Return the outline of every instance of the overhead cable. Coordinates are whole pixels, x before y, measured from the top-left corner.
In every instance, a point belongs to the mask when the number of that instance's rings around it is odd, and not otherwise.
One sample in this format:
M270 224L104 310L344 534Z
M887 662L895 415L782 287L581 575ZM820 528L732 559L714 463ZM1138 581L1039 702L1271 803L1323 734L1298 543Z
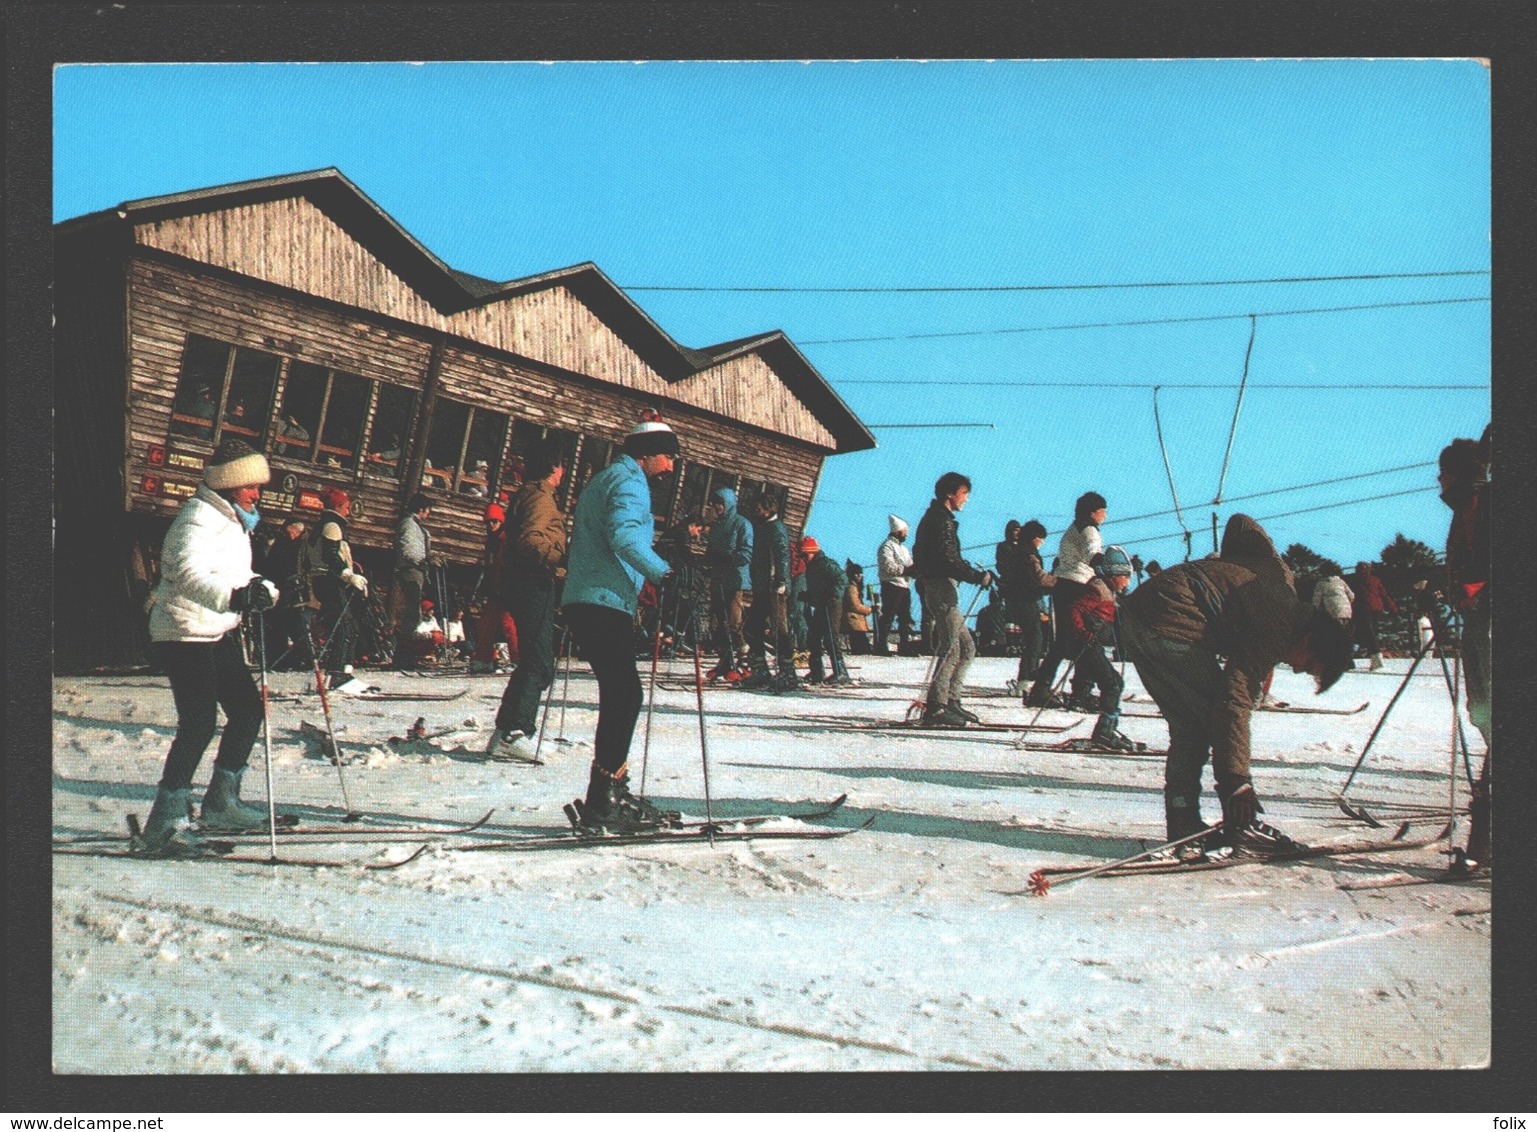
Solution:
M799 346L974 337L1054 331L1137 327L1227 321L1257 317L1278 317L1459 304L1490 301L1489 296L1478 297L1409 301L1248 313L1095 323L1063 324L1033 327L967 331L938 332L898 335L796 340Z
M1104 290L1235 286L1441 278L1490 275L1489 269L1412 273L1389 273L1227 280L1160 281L1108 283L1011 285L856 287L644 285L622 287L624 291L638 292L725 293L748 294L915 294L1061 292Z
M1145 389L1226 390L1237 388L1237 383L1100 382L1024 381L989 380L972 381L930 379L839 379L837 386L860 385L1003 388L1117 389L1141 390ZM1354 390L1377 391L1488 391L1489 384L1437 384L1431 385L1352 383L1310 384L1298 383L1251 383L1250 390Z

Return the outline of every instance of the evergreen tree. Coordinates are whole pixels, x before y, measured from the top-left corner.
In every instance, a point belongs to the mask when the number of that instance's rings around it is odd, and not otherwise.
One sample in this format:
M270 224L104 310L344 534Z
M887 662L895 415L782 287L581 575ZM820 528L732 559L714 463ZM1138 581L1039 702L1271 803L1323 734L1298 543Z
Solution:
M1427 544L1418 540L1409 539L1400 531L1392 543L1381 550L1381 562L1385 566L1395 570L1415 570L1426 571L1433 570L1437 565L1437 556L1434 550Z
M1299 543L1292 543L1284 552L1283 557L1297 575L1307 575L1317 574L1324 560L1321 556L1303 544Z

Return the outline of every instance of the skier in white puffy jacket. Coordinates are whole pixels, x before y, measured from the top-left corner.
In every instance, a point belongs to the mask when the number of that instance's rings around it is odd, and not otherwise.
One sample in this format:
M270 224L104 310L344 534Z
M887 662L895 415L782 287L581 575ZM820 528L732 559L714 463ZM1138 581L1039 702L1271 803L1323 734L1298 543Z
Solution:
M217 710L222 707L227 719L201 812L203 829L226 831L261 830L267 827L267 814L240 801L240 783L263 718L262 700L246 663L239 636L242 611L262 612L276 604L278 587L253 572L250 536L259 519L256 504L271 475L265 458L240 439L227 439L218 446L206 465L203 481L182 507L167 532L161 556L161 579L150 597L149 620L152 656L168 675L177 712L177 731L167 756L153 808L133 850L150 856L200 855L207 848L189 823L190 795L194 774L217 729Z
M888 517L889 535L880 545L877 554L878 579L880 584L880 611L877 618L874 651L877 655L888 655L887 634L895 619L898 632L898 652L904 651L912 631L910 571L913 564L912 553L905 544L909 529L907 522L893 513Z

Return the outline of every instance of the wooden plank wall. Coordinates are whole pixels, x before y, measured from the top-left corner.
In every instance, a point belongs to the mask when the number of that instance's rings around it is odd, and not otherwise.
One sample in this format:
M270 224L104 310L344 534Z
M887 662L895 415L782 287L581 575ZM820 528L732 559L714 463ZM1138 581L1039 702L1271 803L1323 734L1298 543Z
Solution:
M169 264L136 260L128 268L130 329L128 489L131 509L172 517L180 501L134 491L146 471L148 445L166 442L185 338L191 333L420 389L427 370L432 342L401 330ZM445 348L438 395L543 425L618 442L655 400L630 390L562 379L539 368L484 354L462 343ZM685 459L789 488L785 521L798 530L808 512L825 451L675 408L665 418L679 435ZM353 494L358 510L351 527L356 546L385 552L392 547L395 523L412 489L397 483L269 455L276 481L291 470L303 490L336 484ZM438 550L453 562L477 564L483 549L482 499L421 487L435 507L430 524ZM211 444L178 438L177 448L207 453Z
M456 347L445 351L440 392L444 396L504 412L523 420L617 442L635 426L642 410L655 402L599 387L573 386L533 369ZM696 461L749 478L769 481L789 488L785 521L797 530L805 521L825 453L809 446L797 445L710 418L669 410L663 417L678 435L684 461ZM440 494L445 504L434 512L434 521L446 520L451 512L461 507ZM478 531L479 510L474 515Z
M150 443L166 443L186 335L190 333L420 389L430 350L428 341L383 326L168 265L135 260L128 271L130 324L128 485L134 509L174 516L180 500L145 496L134 490L150 469L145 459ZM339 486L355 497L354 537L361 545L390 545L402 498L397 481L368 477L269 454L275 483L291 470L303 489ZM209 443L178 437L178 449L210 453Z
M565 287L556 286L452 314L441 313L307 198L299 196L267 203L238 206L138 225L134 234L140 243L288 287L597 378L643 395L667 397L818 446L836 449L835 439L762 359L750 353L670 385Z

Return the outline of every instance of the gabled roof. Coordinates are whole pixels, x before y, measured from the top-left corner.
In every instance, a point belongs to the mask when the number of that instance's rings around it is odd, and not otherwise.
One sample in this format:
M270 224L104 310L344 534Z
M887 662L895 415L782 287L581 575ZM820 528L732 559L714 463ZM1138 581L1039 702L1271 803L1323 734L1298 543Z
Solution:
M427 249L335 167L128 201L115 208L73 218L55 226L61 237L101 227L152 223L221 209L303 196L321 210L441 313L449 315L555 287L566 288L625 340L650 367L670 383L689 380L733 357L756 352L836 439L839 453L875 448L875 439L822 376L780 330L694 350L677 343L591 261L502 283L453 269Z

